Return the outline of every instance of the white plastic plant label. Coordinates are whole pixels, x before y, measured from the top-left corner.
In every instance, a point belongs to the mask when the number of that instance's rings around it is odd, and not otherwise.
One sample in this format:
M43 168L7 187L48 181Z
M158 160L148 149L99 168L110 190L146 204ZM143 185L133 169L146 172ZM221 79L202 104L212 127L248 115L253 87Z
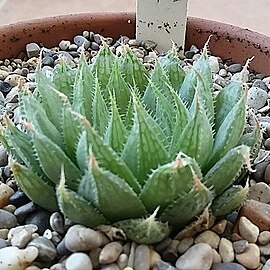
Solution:
M185 35L187 15L187 4L188 0L137 0L136 27L136 38L140 40L152 40L158 43L157 49L160 51L168 51L172 45L172 41L176 43L179 48L184 48Z

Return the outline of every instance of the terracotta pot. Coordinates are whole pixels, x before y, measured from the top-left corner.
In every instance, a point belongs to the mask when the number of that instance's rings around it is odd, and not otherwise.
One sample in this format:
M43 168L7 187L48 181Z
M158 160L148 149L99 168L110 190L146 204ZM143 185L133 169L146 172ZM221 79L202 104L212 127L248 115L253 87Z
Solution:
M57 45L61 39L72 39L74 35L79 33L84 30L92 30L101 34L117 38L121 35L126 35L133 38L135 34L135 13L111 13L93 14L89 14L68 15L27 21L0 27L0 59L6 58L15 57L25 49L25 45L30 42L37 42L49 47ZM255 56L255 58L252 62L251 67L258 72L270 74L270 37L237 27L217 22L195 18L189 18L187 26L186 48L193 44L201 48L211 33L212 37L210 47L212 53L225 59L231 59L235 62L244 63L246 59Z

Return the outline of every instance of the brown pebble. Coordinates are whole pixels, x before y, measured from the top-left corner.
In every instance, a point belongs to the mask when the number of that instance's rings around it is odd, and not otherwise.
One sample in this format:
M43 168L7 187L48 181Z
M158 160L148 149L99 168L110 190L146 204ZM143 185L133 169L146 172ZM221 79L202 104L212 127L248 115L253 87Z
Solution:
M219 253L214 249L212 249L213 259L213 264L221 263L221 257Z
M240 216L244 216L248 218L251 222L259 227L260 231L265 231L270 230L270 205L252 200L247 200L242 208L241 208L240 212Z
M151 249L150 250L150 268L154 267L157 263L157 262L161 260L161 256L155 251Z
M223 234L225 230L227 224L227 220L223 219L221 220L212 227L211 230L215 232L220 235L221 234Z
M111 242L103 247L100 253L99 258L99 262L102 264L108 264L113 263L117 260L123 249L123 246L118 242Z
M245 267L251 269L255 269L259 266L260 262L260 252L259 247L255 244L249 244L249 245L245 252L244 252L240 254L236 254L236 260Z
M0 208L2 208L9 204L9 200L10 196L14 193L14 190L7 185L1 182L0 183Z
M239 241L243 239L244 238L237 233L232 233L231 237L230 238L231 241L236 242L234 241Z

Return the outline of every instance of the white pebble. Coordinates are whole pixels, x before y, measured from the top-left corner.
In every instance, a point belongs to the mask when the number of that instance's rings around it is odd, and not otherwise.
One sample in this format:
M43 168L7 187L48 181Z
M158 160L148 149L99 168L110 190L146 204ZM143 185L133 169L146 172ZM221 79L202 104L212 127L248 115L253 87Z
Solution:
M74 253L70 256L67 259L65 264L66 270L79 270L77 269L84 270L91 270L93 269L91 261L89 257L84 253L77 252L79 253Z
M256 242L259 235L259 228L255 225L249 220L246 217L242 216L239 221L239 231L241 236L250 243L254 243Z

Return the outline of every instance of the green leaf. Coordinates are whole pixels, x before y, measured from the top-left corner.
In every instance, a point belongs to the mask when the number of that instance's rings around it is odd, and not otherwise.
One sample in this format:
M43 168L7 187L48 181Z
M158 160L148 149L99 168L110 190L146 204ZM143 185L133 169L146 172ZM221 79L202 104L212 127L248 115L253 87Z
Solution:
M211 191L204 186L196 175L194 173L194 184L192 188L189 192L184 194L180 194L179 198L166 208L160 217L160 221L167 222L176 228L180 229L190 222L197 216L202 213L205 208L210 204L213 198Z
M107 93L111 93L115 96L117 105L120 114L124 114L128 111L127 110L131 97L131 92L129 87L127 83L124 79L121 73L119 66L119 61L117 58L112 69L110 78L107 87L106 91Z
M125 52L123 58L121 59L120 66L121 73L122 73L124 78L128 85L129 85L133 88L137 88L139 89L139 93L143 94L145 90L148 83L148 73L145 68L141 61L135 55L130 48L126 47L125 48Z
M172 51L165 55L164 57L160 57L159 60L161 65L165 70L168 75L170 82L174 89L174 90L178 92L182 85L185 77L185 72L182 68L181 65L181 61L177 56L176 52Z
M95 128L99 133L102 137L104 137L108 125L109 119L109 111L107 107L107 105L101 91L97 78L96 77L95 84L95 94L93 102L93 117L92 115L93 120L93 124Z
M215 164L207 173L204 177L203 182L207 187L212 189L216 195L222 194L224 190L233 184L242 168L245 163L249 163L249 146L242 145L234 148L227 152L224 157L223 157L217 162Z
M60 133L61 131L61 127L58 123L62 123L62 112L65 105L68 101L67 97L62 93L58 91L53 83L40 71L36 71L35 75L36 75L37 88L40 93L41 93L42 101L42 105L45 111L48 118L52 123L58 130Z
M43 179L36 174L31 170L17 163L13 163L11 166L15 179L20 186L20 187L24 192L33 202L46 209L50 211L58 211L58 206L56 198L55 190L51 183Z
M156 131L155 126L152 124L153 120L140 103L134 99L135 113L134 119L135 118L133 127L130 133L122 154L122 158L142 185L146 180L148 175L152 169L156 169L158 166L167 162L169 158L168 154Z
M125 233L128 239L129 239L137 243L150 245L153 244L160 242L170 235L170 228L168 224L155 219L155 216L157 211L155 211L150 217L146 218L142 218L123 220L114 224L114 226L115 226L122 229Z
M246 121L245 115L246 111L246 103L247 93L245 93L228 114L222 124L218 130L216 135L212 153L210 157L210 161L208 164L208 168L209 168L225 155L229 150L236 146L243 133Z
M87 134L85 130L81 133L81 134L79 138L76 150L76 157L77 163L81 171L85 171L88 169L89 153L89 145L87 139Z
M119 154L122 150L127 139L127 131L120 115L116 104L115 97L111 97L111 117L107 130L106 129L105 142L108 144Z
M59 182L60 173L61 169L61 166L64 166L66 173L68 177L67 184L71 189L76 190L78 185L78 180L81 176L81 172L79 170L72 162L59 146L54 143L47 137L41 134L36 132L33 137L34 145L41 167L46 175L56 184Z
M246 187L238 186L232 186L219 196L217 197L213 200L211 208L213 215L217 217L224 216L231 213L238 208L239 208L246 198L248 194L249 190L248 186L246 184Z
M189 121L175 145L172 153L176 153L180 151L194 158L202 168L203 168L207 161L212 149L213 145L213 141L212 128L204 110L202 106L198 96L195 94L194 101L194 114L193 118Z
M98 78L99 83L100 82L102 90L106 89L111 73L113 67L115 62L116 57L111 51L109 47L104 43L103 44L97 55L93 64L92 69L94 73Z
M62 92L64 94L68 97L70 98L72 93L72 89L74 82L75 77L75 73L66 62L64 58L61 58L59 64L54 67L53 72L52 80L58 91Z
M192 167L198 167L195 160L188 157L184 157L179 154L175 161L164 165L152 172L145 184L141 194L140 193L140 198L149 212L153 212L160 205L161 211L178 198L181 193L187 192L191 189L194 183L193 176L193 172L196 170Z
M92 180L91 186L94 187L96 198L94 203L104 216L113 222L119 221L125 219L140 217L146 214L146 211L142 203L133 189L126 183L127 182L111 172L99 167L96 161L93 156L90 159L90 165L92 176L89 180Z
M90 121L92 121L93 117L92 116L92 106L95 88L94 85L95 80L91 70L87 63L85 56L85 55L82 51L80 58L77 71L74 85L73 90L73 94L72 109L77 112L83 115Z
M140 191L140 186L138 182L130 170L125 163L109 145L107 145L101 137L91 125L88 121L84 121L85 129L87 133L87 140L92 149L93 152L100 166L110 171L114 174L125 180L134 191L138 194Z
M34 129L41 133L45 136L49 138L58 145L62 148L63 146L61 135L58 130L55 126L49 119L46 114L46 113L43 108L42 104L40 104L33 95L29 94L31 95L26 95L21 98L21 104L23 108L27 121L31 123L34 127ZM59 120L58 127L60 123L61 123L59 118Z
M70 159L74 162L76 162L76 150L78 141L81 134L83 130L82 125L82 116L78 114L71 110L70 106L66 106L63 112L63 132L62 130L64 144L65 146L65 150Z
M34 150L33 141L31 136L25 132L23 132L17 128L9 118L5 117L4 119L6 124L5 137L10 146L14 149L16 154L15 158L18 156L26 165L26 166L30 168L40 176L43 176L44 174L41 169Z
M237 81L232 81L221 91L220 91L216 98L215 107L215 129L218 130L225 119L226 117L243 95L244 93L243 85L241 82Z
M76 193L65 186L65 178L63 170L61 176L60 183L57 188L57 197L60 209L63 214L67 217L74 222L85 225L85 226L94 227L105 224L110 224L105 218L92 204L81 197Z

